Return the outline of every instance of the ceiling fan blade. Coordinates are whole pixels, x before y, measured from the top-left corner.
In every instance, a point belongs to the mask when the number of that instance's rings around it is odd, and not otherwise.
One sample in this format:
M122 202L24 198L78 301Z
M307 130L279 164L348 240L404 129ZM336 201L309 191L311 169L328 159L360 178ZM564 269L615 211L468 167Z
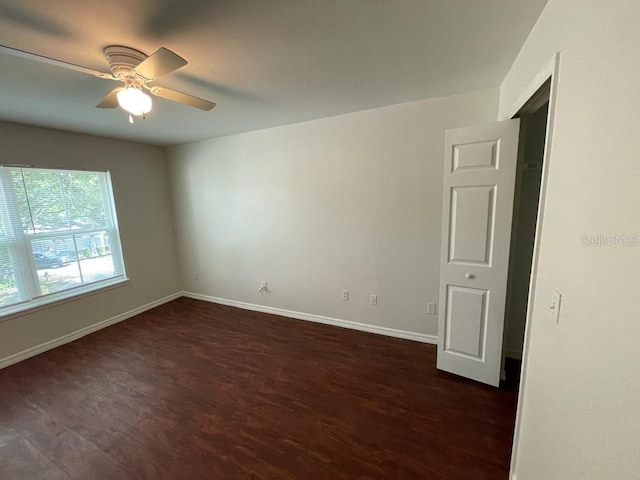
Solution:
M118 106L117 93L124 87L117 87L107 94L101 101L101 102L96 105L96 108L115 108Z
M208 111L214 108L216 104L212 102L193 96L170 89L162 87L154 87L151 88L151 93L156 96L180 103L203 110Z
M105 79L116 80L112 74L102 72L67 62L25 51L6 46L0 45L0 53L6 54L35 61L72 70L91 75L96 77Z
M185 59L168 49L161 47L154 53L139 64L134 70L136 73L149 80L153 80L169 73L182 67L188 63Z

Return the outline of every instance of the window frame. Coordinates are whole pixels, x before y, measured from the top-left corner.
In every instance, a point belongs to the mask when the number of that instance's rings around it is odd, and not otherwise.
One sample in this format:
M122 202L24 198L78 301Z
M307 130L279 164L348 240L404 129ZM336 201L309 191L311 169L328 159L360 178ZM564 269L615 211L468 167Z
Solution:
M13 255L17 256L22 272L14 277L22 298L15 303L0 307L0 322L30 313L58 303L64 303L129 283L126 272L110 171L100 171L30 166L14 165L0 165L0 217L4 226L4 231L0 238L0 246L5 245ZM100 187L105 215L105 225L48 232L25 233L18 211L10 211L12 207L17 205L15 188L13 184L12 172L18 169L29 169L55 173L89 173L100 174ZM108 236L110 253L114 271L113 276L84 283L81 267L80 259L76 260L79 266L78 270L82 284L49 293L42 293L38 271L35 263L33 242L68 237L72 239L78 253L77 236L94 234L103 232ZM9 195L13 197L10 201L5 202Z

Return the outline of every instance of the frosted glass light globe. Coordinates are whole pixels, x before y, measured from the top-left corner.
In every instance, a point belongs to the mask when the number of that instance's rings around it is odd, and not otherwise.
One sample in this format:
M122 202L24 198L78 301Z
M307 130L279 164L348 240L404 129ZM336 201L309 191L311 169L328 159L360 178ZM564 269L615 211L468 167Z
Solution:
M138 88L127 88L120 90L117 94L117 99L120 106L122 108L131 114L137 116L145 114L151 111L152 105L151 97Z

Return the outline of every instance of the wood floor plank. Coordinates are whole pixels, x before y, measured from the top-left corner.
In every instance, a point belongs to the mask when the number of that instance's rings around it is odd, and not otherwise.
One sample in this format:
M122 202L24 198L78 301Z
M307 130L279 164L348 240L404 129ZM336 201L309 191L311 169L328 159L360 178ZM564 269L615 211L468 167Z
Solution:
M181 298L84 338L0 371L0 438L0 478L45 478L236 479L485 480L506 480L514 420L516 393L483 386L435 370L435 346Z
M66 473L50 460L42 454L39 450L15 430L9 428L5 425L0 424L0 472L3 479L36 479L45 478L55 480L68 480L71 478Z

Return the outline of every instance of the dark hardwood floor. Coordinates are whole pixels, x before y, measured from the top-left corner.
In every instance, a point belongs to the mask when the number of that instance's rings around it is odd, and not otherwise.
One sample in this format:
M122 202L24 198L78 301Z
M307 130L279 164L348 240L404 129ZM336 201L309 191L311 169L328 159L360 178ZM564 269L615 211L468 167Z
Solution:
M436 371L434 346L181 298L91 335L0 371L0 479L27 479L270 479L359 479L507 480L516 393L487 387Z

